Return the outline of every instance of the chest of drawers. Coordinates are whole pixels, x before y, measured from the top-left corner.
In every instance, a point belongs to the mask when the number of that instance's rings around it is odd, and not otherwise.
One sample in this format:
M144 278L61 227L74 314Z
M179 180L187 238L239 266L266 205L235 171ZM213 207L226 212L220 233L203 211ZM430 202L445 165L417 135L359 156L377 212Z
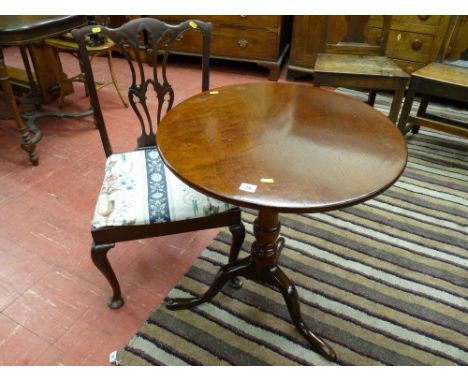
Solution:
M292 20L292 16L178 16L173 15L169 16L148 16L173 24L189 19L197 19L213 23L211 46L211 57L255 63L270 70L268 79L277 80L279 76L281 67L289 47ZM201 40L195 33L187 32L174 46L174 51L181 54L193 54L200 51Z
M435 60L439 51L448 23L449 16L440 16L436 15L428 16L413 16L397 15L392 17L392 23L386 53L387 56L392 58L401 68L410 73ZM370 21L368 30L370 42L380 34L380 27L382 23L381 17L375 16Z
M392 17L389 39L387 46L386 55L391 58L409 74L436 59L448 22L449 16L413 16L397 15ZM312 73L316 57L319 51L321 38L323 16L294 16L294 23L291 44L291 55L288 67L288 78L292 79L305 73ZM374 43L380 36L382 21L382 17L372 16L367 29L369 43ZM342 29L343 18L337 17L332 19L333 27L337 34Z

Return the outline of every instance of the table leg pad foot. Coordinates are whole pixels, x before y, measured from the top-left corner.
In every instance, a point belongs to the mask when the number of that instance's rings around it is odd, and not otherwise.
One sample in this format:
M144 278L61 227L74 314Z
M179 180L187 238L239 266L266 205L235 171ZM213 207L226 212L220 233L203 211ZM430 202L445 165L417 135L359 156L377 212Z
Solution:
M107 302L108 307L112 309L117 309L123 306L124 304L124 300L120 297L121 298L117 298L111 297Z
M166 298L165 303L167 308L171 310L180 310L194 307L200 304L211 300L223 287L229 280L235 281L239 276L250 277L253 271L252 263L249 258L238 260L232 263L229 263L221 268L216 275L211 285L202 297L188 298Z
M32 165L37 166L39 165L39 160L38 156L34 154L35 155L30 155L30 158L29 159Z
M237 277L236 277L231 280L230 281L230 286L235 289L241 289L243 285L243 281L241 278Z
M296 327L304 338L311 344L316 351L330 361L336 361L337 357L335 351L324 341L317 335L310 330L304 322L301 316L299 298L296 289L284 272L279 267L275 267L270 269L266 276L266 281L270 284L278 288L282 294L293 322Z

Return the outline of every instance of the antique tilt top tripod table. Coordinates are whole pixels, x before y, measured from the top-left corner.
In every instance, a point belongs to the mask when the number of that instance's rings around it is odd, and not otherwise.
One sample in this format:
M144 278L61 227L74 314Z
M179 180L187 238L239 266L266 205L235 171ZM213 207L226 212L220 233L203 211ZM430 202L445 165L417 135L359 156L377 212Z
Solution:
M334 350L308 327L302 318L296 288L279 266L278 258L285 241L280 236L279 212L298 213L323 212L357 204L381 193L397 180L405 168L407 157L406 144L400 132L389 119L369 106L347 96L303 85L284 83L258 83L222 87L193 96L172 109L163 119L157 133L157 144L165 162L173 172L192 187L206 194L233 204L259 211L254 224L255 241L252 246L250 256L244 259L229 259L229 263L220 269L210 287L203 296L191 299L166 299L166 306L170 309L190 308L213 298L227 281L240 276L260 281L277 288L282 293L294 324L315 350L330 360L337 360Z

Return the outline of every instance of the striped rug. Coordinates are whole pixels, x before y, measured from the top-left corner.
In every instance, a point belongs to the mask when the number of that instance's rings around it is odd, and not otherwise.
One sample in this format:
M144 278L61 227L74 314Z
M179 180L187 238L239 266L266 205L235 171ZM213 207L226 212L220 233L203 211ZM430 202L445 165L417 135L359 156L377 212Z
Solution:
M427 111L430 114L463 122L468 122L468 109L441 103L431 101L428 106ZM374 107L386 115L388 115L392 100L388 93L381 92L377 93ZM362 101L367 101L368 93L364 91L345 88L339 88L335 91L349 95ZM411 115L416 115L419 104L419 97L416 97L412 105Z
M280 261L281 266L298 288L303 316L308 325L335 348L340 365L468 365L468 149L468 142L455 137L422 130L420 134L408 136L409 158L407 168L399 181L382 195L360 205L334 212L302 215L281 214L282 234L287 240ZM311 350L306 342L293 326L281 295L276 291L252 281L245 281L242 289L236 290L227 285L213 300L190 310L172 312L159 306L124 348L117 353L118 363L124 365L328 365L332 364ZM226 263L230 239L228 232L223 230L202 254L179 284L170 293L171 297L199 296L205 291L221 265ZM248 233L240 257L247 256L253 240L252 229L255 214L245 210L243 217Z

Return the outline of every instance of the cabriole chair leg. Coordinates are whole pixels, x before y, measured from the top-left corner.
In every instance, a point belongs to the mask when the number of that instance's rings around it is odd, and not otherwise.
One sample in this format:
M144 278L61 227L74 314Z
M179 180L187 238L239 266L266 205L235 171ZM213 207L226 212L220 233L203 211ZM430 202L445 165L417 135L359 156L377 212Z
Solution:
M92 260L94 264L101 272L105 276L112 288L113 292L113 296L107 301L107 305L112 309L116 309L121 307L124 303L121 293L120 285L110 264L107 257L107 252L116 245L114 244L107 244L97 245L93 243L91 250L91 254Z

